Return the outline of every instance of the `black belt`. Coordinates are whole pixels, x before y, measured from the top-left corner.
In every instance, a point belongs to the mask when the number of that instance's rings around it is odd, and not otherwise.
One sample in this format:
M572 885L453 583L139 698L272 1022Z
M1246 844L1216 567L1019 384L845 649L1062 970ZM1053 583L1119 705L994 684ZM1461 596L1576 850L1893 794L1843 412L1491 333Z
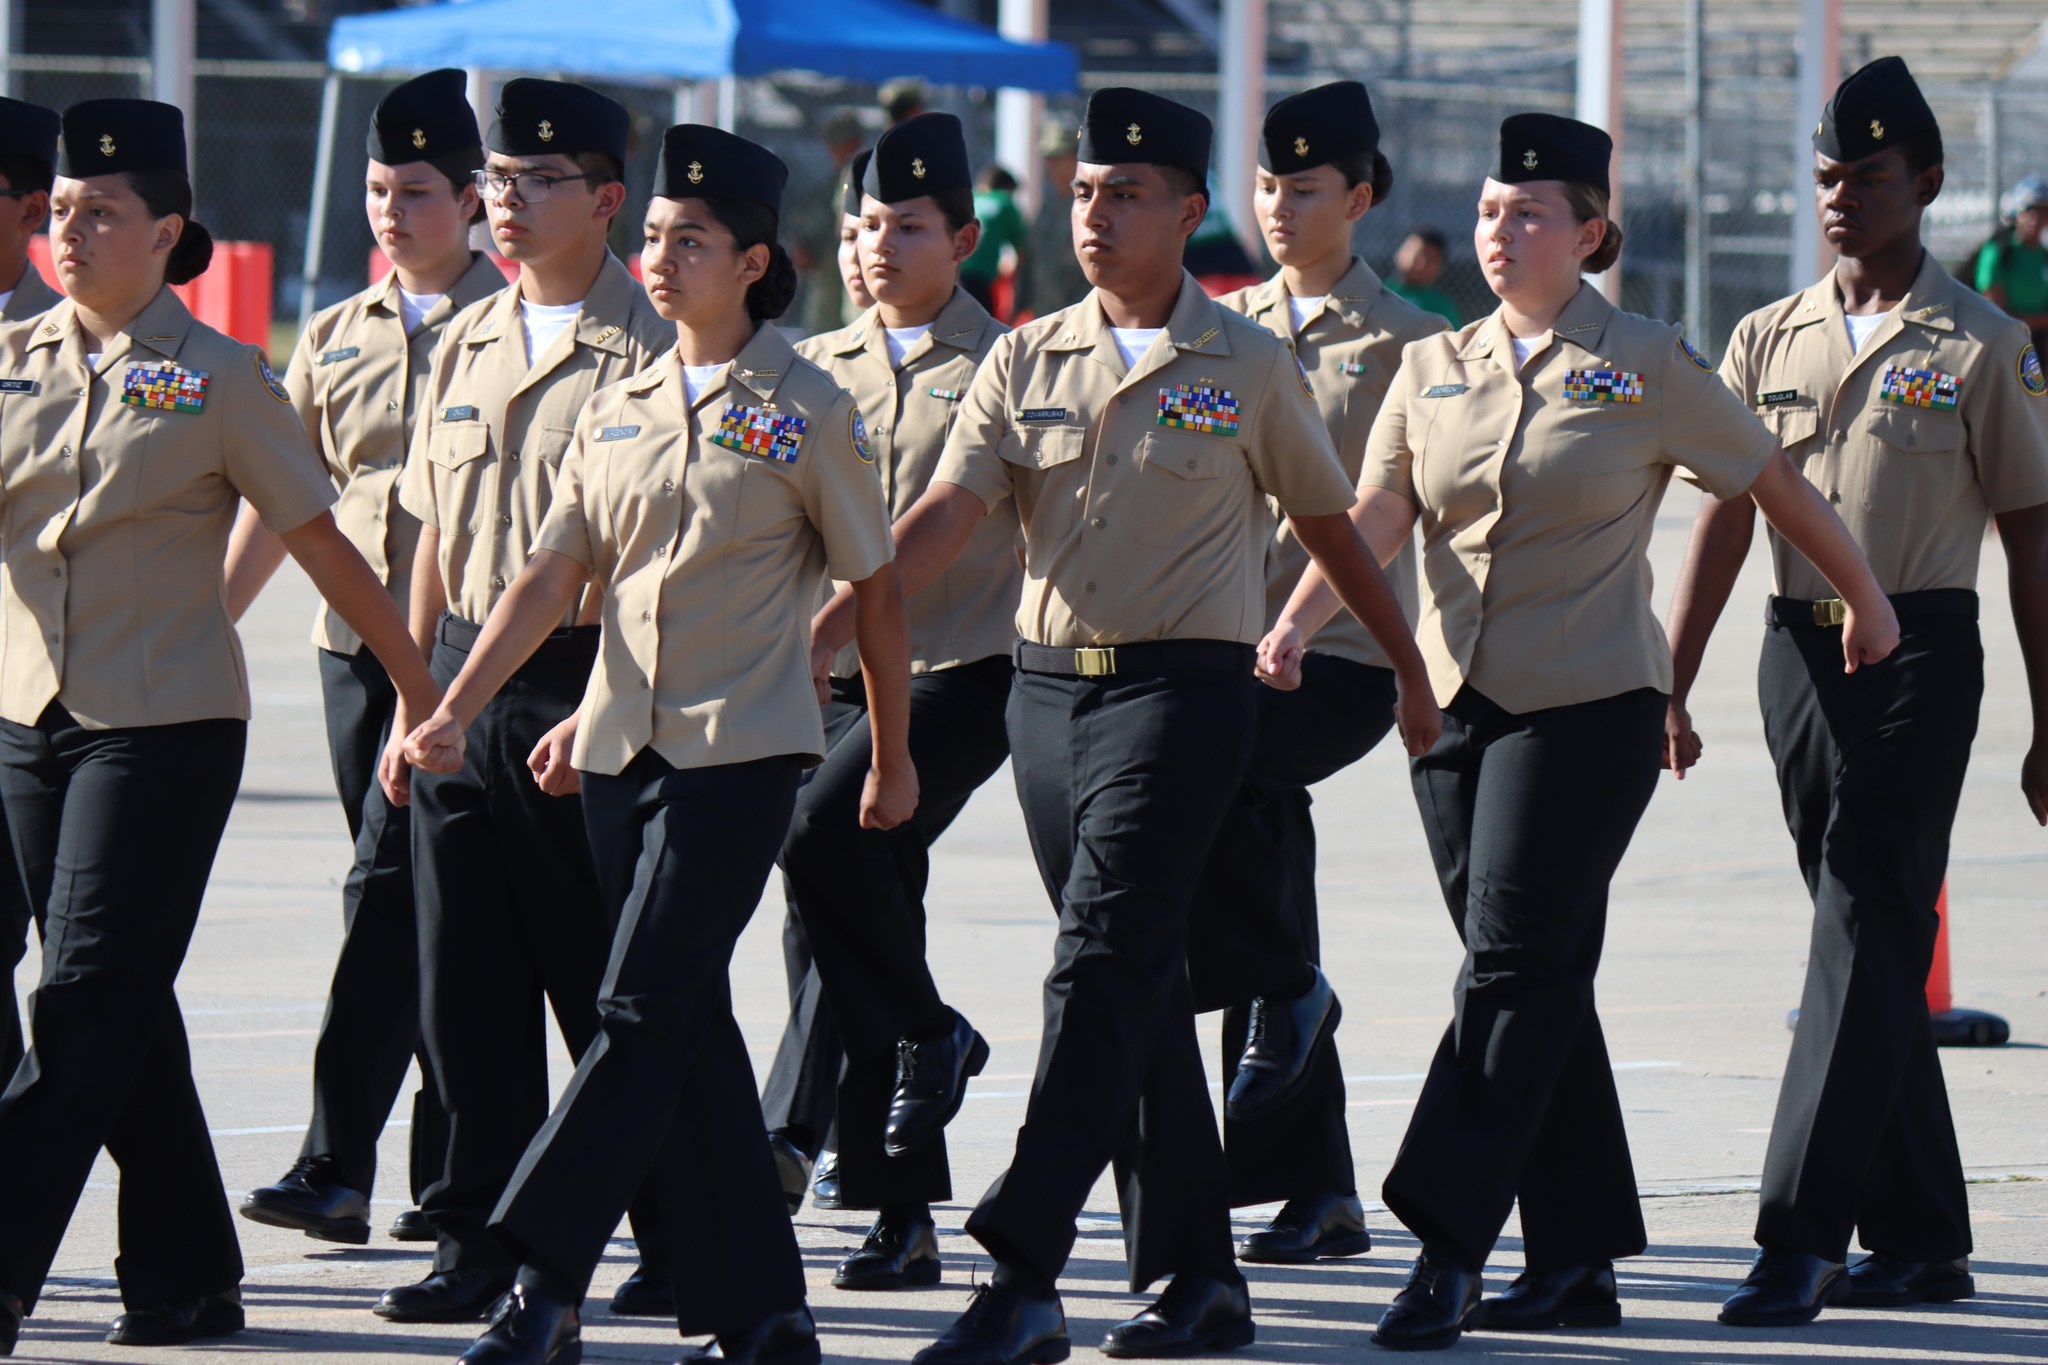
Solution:
M1212 640L1177 640L1144 642L1100 647L1052 647L1019 640L1012 649L1015 666L1025 672L1072 677L1098 677L1128 674L1167 674L1181 672L1217 672L1251 676L1256 655L1253 646L1237 642Z
M482 625L445 612L439 620L436 637L437 642L466 653L472 651L483 629ZM601 625L593 623L556 628L546 637L536 655L559 642L595 641L601 633Z
M1918 619L1947 618L1977 619L1979 615L1979 597L1973 589L1938 589L1890 595L1889 599L1900 622ZM1773 625L1828 628L1843 625L1846 619L1846 605L1840 597L1814 600L1774 596L1768 601L1767 622Z

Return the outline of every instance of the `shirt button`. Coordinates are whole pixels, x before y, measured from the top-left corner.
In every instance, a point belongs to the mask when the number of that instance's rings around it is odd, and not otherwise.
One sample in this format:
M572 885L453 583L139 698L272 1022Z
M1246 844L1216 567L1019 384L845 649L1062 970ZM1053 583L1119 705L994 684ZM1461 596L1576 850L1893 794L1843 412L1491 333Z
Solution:
M64 571L61 566L53 566L52 571L53 577L62 578Z
M512 451L509 455L510 462L518 463L521 457L518 451Z
M68 459L71 454L72 450L71 446L67 445L60 448L60 456Z
M501 576L493 576L491 581L494 588L501 589L505 588L505 579Z
M75 391L75 396L82 397L86 397L88 390L82 387Z
M1186 462L1186 468L1190 471L1195 471L1198 467L1198 462L1191 459Z
M665 492L673 492L675 489L675 484L673 480L664 480L662 487Z
M1829 494L1829 501L1833 504L1839 504L1842 499L1838 491L1831 491Z
M511 526L513 519L509 513L507 514L502 514L500 519L502 524L506 526Z
M1106 527L1106 520L1102 518L1094 518L1091 523L1094 528L1101 529Z
M1106 464L1110 466L1115 466L1118 462L1119 456L1113 453L1106 456Z
M1085 584L1085 591L1088 593L1094 593L1097 589L1097 585L1091 581Z
M396 412L400 410L400 405L396 400L387 402L387 411Z
M643 611L641 619L645 622L650 622L652 618L651 611Z

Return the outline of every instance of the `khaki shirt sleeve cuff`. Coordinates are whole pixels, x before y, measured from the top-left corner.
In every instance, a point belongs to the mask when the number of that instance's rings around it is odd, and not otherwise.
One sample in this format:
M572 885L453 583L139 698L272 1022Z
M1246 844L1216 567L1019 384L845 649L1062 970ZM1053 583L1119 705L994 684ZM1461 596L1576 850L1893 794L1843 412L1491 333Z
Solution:
M985 513L992 510L1011 494L1012 489L1004 471L998 467L981 468L954 467L940 469L933 479L933 485L944 483L961 487L973 494L984 504ZM1001 465L998 459L994 464Z
M596 567L587 531L580 520L572 524L568 519L549 516L545 518L535 538L533 552L548 551L568 557L586 569L594 571Z

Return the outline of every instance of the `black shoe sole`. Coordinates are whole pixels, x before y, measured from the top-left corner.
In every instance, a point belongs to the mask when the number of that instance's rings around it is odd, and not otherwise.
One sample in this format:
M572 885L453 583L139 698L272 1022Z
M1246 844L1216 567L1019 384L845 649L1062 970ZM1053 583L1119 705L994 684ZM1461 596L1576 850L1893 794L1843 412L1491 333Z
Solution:
M301 1232L314 1239L350 1245L367 1245L371 1238L371 1230L367 1219L326 1219L252 1203L244 1202L237 1210L243 1218L262 1225Z
M438 1239L438 1234L430 1223L421 1223L417 1225L394 1223L387 1233L389 1240L404 1243L435 1243Z
M1248 1238L1238 1251L1237 1259L1242 1262L1260 1264L1308 1264L1324 1259L1338 1259L1362 1255L1371 1250L1371 1240L1368 1230L1327 1238L1307 1248L1283 1249L1257 1245Z
M1376 1329L1370 1337L1372 1344L1383 1349L1402 1351L1425 1351L1447 1349L1456 1344L1462 1334L1475 1326L1479 1309L1476 1304L1457 1325L1431 1334L1402 1337L1387 1337Z
M1944 1304L1973 1298L1975 1294L1974 1277L1966 1275L1930 1286L1923 1290L1888 1295L1860 1294L1852 1288L1848 1296L1840 1302L1845 1306L1863 1308L1885 1308L1908 1307L1923 1304Z
M983 1072L991 1054L986 1040L977 1032L967 1054L959 1077L959 1081L949 1105L928 1131L908 1142L885 1139L884 1148L886 1156L900 1157L937 1137L957 1115L964 1102L968 1081Z
M1155 1359L1176 1358L1239 1349L1253 1344L1256 1334L1255 1322L1247 1319L1189 1341L1168 1346L1146 1347L1141 1344L1128 1346L1106 1338L1100 1349L1103 1355L1119 1359Z
M1604 1328L1619 1327L1622 1316L1620 1306L1617 1302L1585 1305L1553 1311L1545 1315L1497 1319L1484 1303L1469 1325L1469 1330L1516 1332L1579 1328Z
M900 1273L882 1273L847 1275L842 1271L836 1272L831 1282L833 1287L844 1290L889 1290L910 1287L925 1287L939 1284L942 1276L942 1264L937 1258L913 1262Z
M458 1313L451 1309L433 1312L406 1310L393 1313L382 1304L374 1305L371 1311L383 1321L406 1324L448 1324L488 1320L495 1316L506 1295L501 1293L481 1307L467 1313Z
M636 1295L623 1299L615 1297L607 1303L610 1315L620 1317L674 1319L676 1315L676 1306L673 1298L650 1295Z
M211 1339L238 1334L246 1328L246 1317L241 1307L237 1306L230 1310L215 1310L212 1314L199 1318L189 1329L163 1332L141 1331L118 1332L110 1330L105 1337L106 1344L130 1346L173 1346L196 1340Z
M1305 1060L1300 1072L1271 1097L1249 1107L1230 1101L1226 1096L1225 1105L1226 1117L1236 1122L1255 1121L1267 1117L1287 1104L1299 1094L1314 1069L1315 1058L1333 1039L1342 1017L1341 1000L1333 998L1330 1009L1318 1030L1317 1037L1305 1054Z

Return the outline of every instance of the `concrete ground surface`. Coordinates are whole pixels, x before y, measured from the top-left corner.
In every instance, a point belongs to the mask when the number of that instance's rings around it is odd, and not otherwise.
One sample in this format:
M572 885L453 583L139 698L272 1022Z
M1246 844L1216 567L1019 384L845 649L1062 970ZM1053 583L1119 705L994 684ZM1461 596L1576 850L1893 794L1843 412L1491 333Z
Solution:
M1756 711L1753 679L1768 579L1760 543L1718 635L1694 702L1706 760L1682 785L1664 781L1616 881L1600 1003L1629 1123L1652 1248L1620 1269L1627 1319L1619 1330L1516 1337L1468 1334L1461 1355L1591 1361L2048 1360L2048 833L2033 825L2016 787L2030 722L1996 543L1986 543L1987 693L1976 753L1955 834L1950 884L1958 1002L2003 1013L2014 1027L2011 1046L1943 1054L1975 1210L1977 1299L1941 1311L1831 1312L1809 1330L1738 1333L1712 1317L1750 1259L1755 1190L1804 966L1809 908L1791 857ZM310 1057L341 927L337 904L348 851L326 764L306 582L289 566L252 612L246 631L257 709L243 790L180 983L202 1093L231 1196L277 1178L294 1158L309 1108ZM962 1309L989 1262L960 1231L968 1208L1008 1159L1035 1060L1051 920L1005 772L982 790L938 848L932 872L931 959L943 990L990 1037L994 1058L950 1131L956 1197L937 1211L946 1259L944 1284L932 1290L858 1296L829 1288L832 1266L862 1238L866 1216L804 1209L796 1219L828 1357L906 1359ZM1401 758L1389 743L1317 791L1326 965L1347 1007L1341 1038L1359 1183L1370 1201L1394 1152L1448 1010L1459 950L1433 879ZM404 1126L396 1121L383 1138L376 1241L356 1250L242 1222L250 1330L232 1340L152 1353L102 1345L104 1326L121 1308L114 1287L116 1168L102 1159L16 1354L24 1361L280 1356L325 1361L452 1359L477 1328L387 1326L368 1312L378 1292L426 1274L430 1249L386 1241L380 1225L407 1206ZM1260 1336L1245 1357L1280 1362L1363 1361L1371 1325L1402 1284L1415 1241L1377 1208L1369 1255L1310 1267L1249 1267ZM1078 1358L1145 1300L1126 1291L1113 1193L1104 1183L1091 1200L1063 1289ZM742 943L732 974L740 1019L764 1071L783 1019L779 889L772 889ZM678 1340L664 1325L611 1319L601 1305L633 1260L622 1238L599 1273L584 1331L586 1360L671 1360ZM1671 496L1654 545L1660 610L1666 603L1695 499L1682 487ZM1488 1274L1491 1287L1518 1272L1521 1247L1511 1220ZM34 948L16 978L24 998L37 977ZM1262 1225L1268 1209L1239 1210L1240 1233ZM715 1248L717 1227L674 1230ZM1202 1024L1215 1076L1215 1021ZM556 1040L558 1085L570 1067Z

